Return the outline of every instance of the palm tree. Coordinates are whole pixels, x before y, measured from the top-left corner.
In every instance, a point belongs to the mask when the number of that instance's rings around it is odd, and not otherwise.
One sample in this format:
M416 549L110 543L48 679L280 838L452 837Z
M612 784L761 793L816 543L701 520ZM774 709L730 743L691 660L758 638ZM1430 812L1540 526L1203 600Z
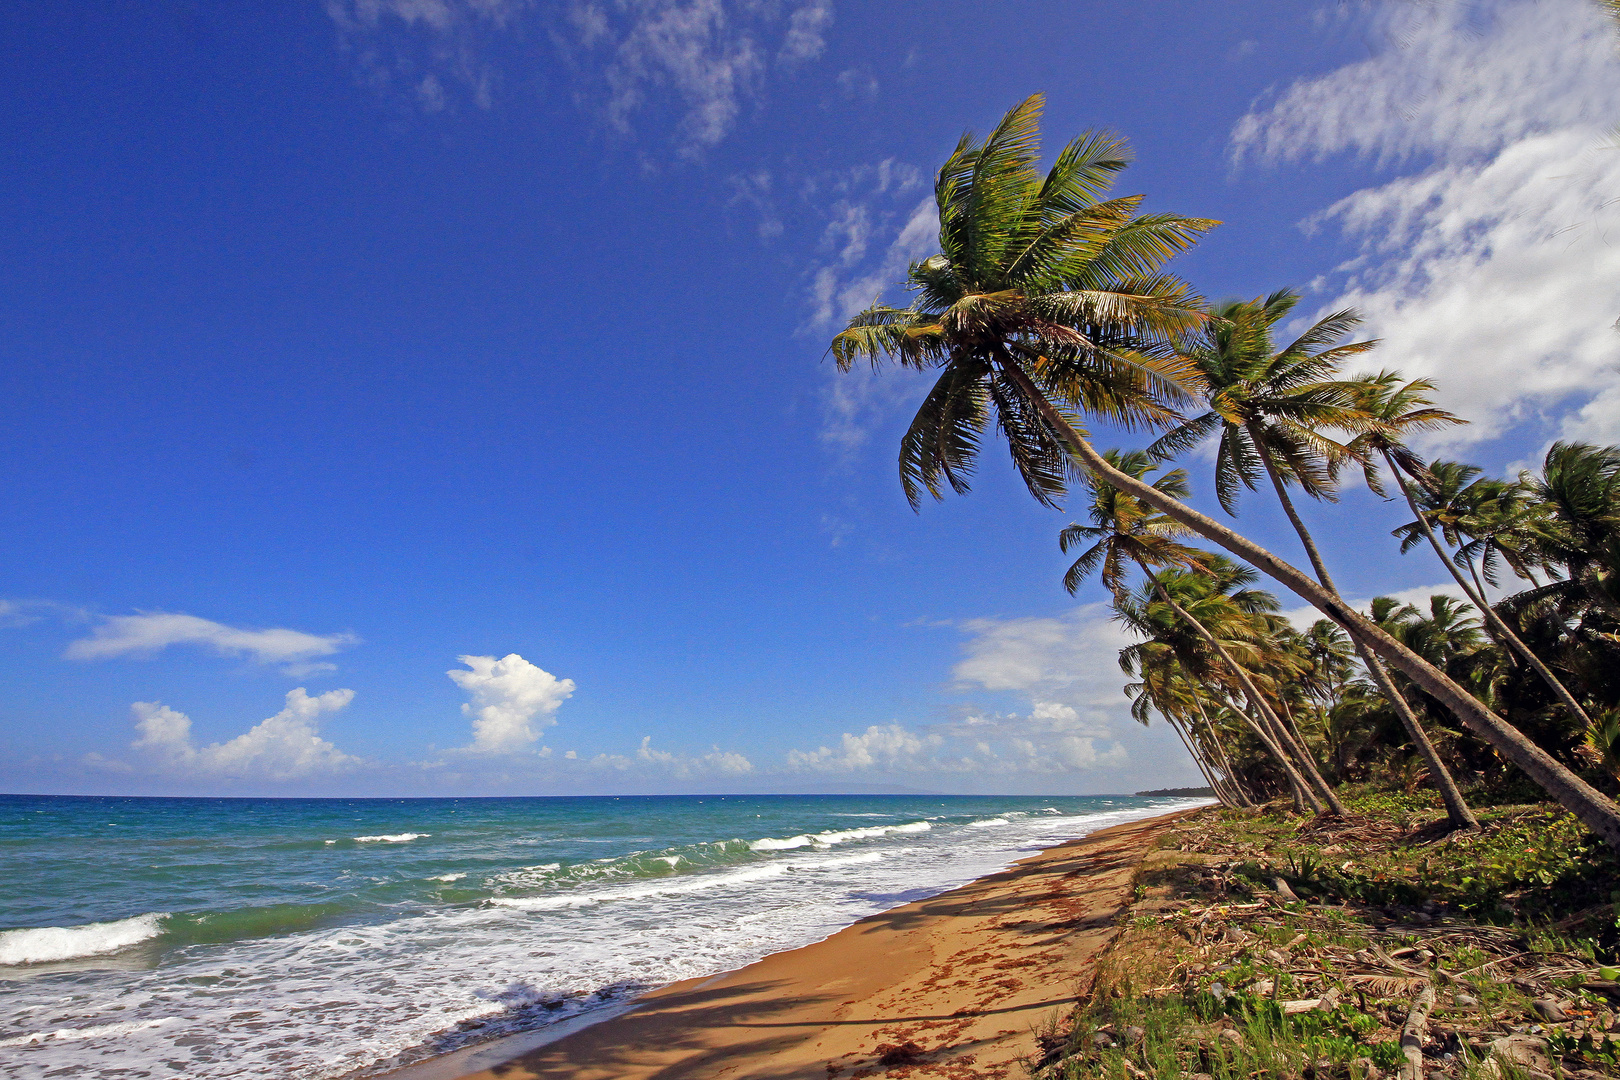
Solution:
M1153 643L1156 647L1151 656L1138 654L1129 662L1126 657L1128 650L1121 651L1120 664L1127 674L1140 676L1142 681L1125 686L1125 694L1132 699L1131 715L1144 726L1148 726L1152 709L1156 710L1175 731L1222 804L1239 807L1252 805L1252 801L1242 788L1219 739L1202 708L1200 689L1191 679L1168 648ZM1193 722L1194 714L1204 720L1204 730L1198 730Z
M1189 353L1207 382L1208 411L1181 424L1158 441L1155 453L1168 453L1191 446L1217 432L1216 490L1223 509L1235 515L1240 488L1254 489L1262 476L1267 477L1302 543L1319 582L1335 596L1340 595L1312 536L1287 492L1290 482L1315 499L1336 500L1336 472L1355 452L1320 433L1323 427L1362 430L1370 421L1359 406L1367 391L1357 383L1336 378L1345 359L1375 348L1377 341L1338 343L1361 319L1353 311L1339 311L1320 319L1291 344L1277 351L1271 331L1298 303L1298 294L1282 289L1261 300L1230 302L1215 309L1216 317L1197 337ZM1478 829L1478 824L1420 722L1379 660L1359 639L1356 650L1376 685L1388 696L1408 735L1424 759L1439 790L1453 829Z
M1119 593L1115 600L1116 617L1149 640L1121 651L1120 664L1127 674L1147 676L1146 660L1153 646L1165 646L1199 687L1220 690L1223 706L1249 730L1283 773L1298 810L1328 811L1329 807L1302 770L1302 760L1310 760L1299 747L1290 745L1289 735L1271 707L1252 669L1260 666L1265 650L1265 639L1255 616L1276 608L1274 596L1248 588L1256 573L1216 554L1201 552L1199 569L1169 569L1147 576L1137 597ZM1241 697L1246 709L1230 703ZM1193 700L1202 713L1201 695Z
M901 481L915 506L923 489L940 498L943 484L965 493L985 428L994 419L1031 494L1048 505L1063 493L1066 476L1076 466L1120 488L1288 587L1435 697L1605 840L1620 848L1620 808L1317 581L1230 528L1110 465L1085 437L1078 417L1084 412L1126 426L1169 423L1199 378L1178 355L1175 337L1205 319L1190 289L1161 268L1215 223L1172 215L1137 215L1137 198L1103 200L1112 176L1125 166L1124 146L1108 136L1088 135L1068 145L1044 177L1037 171L1039 95L1012 109L982 144L966 134L936 177L941 252L907 270L914 303L901 309L877 303L854 317L829 348L843 371L863 359L940 372L901 443Z
M1401 385L1399 375L1387 371L1359 380L1358 406L1367 417L1367 428L1352 441L1351 448L1364 463L1364 473L1370 490L1383 495L1374 455L1385 463L1415 517L1415 522L1396 531L1398 535L1417 528L1472 604L1482 613L1488 632L1519 655L1549 687L1585 729L1593 723L1570 691L1497 613L1486 597L1474 570L1474 584L1464 578L1456 562L1448 557L1407 481L1407 473L1422 483L1429 469L1403 441L1408 432L1434 430L1467 422L1432 404L1433 383L1419 378ZM1411 545L1403 542L1403 553Z
M1066 552L1088 539L1093 544L1075 560L1064 579L1065 588L1073 595L1085 577L1101 568L1101 580L1119 602L1125 593L1124 564L1129 560L1152 582L1154 568L1175 567L1204 572L1199 556L1209 557L1178 542L1189 530L1089 473L1080 478L1090 495L1088 511L1092 526L1071 525L1060 534L1060 547ZM1295 757L1294 763L1333 812L1343 814L1343 807L1317 772L1308 755L1274 713L1247 672L1225 650L1219 641L1160 586L1158 590L1161 600L1200 635L1230 669L1250 703L1261 716L1276 744ZM1102 456L1112 467L1144 481L1160 464L1146 452L1109 450ZM1184 498L1190 493L1185 470L1174 469L1151 482L1154 489L1172 498ZM1281 761L1286 771L1290 762Z
M1546 452L1541 476L1525 473L1520 480L1532 497L1540 501L1548 513L1545 521L1533 529L1534 543L1542 559L1565 567L1567 581L1543 587L1546 595L1583 593L1586 600L1615 617L1620 619L1620 447L1604 447L1559 441Z

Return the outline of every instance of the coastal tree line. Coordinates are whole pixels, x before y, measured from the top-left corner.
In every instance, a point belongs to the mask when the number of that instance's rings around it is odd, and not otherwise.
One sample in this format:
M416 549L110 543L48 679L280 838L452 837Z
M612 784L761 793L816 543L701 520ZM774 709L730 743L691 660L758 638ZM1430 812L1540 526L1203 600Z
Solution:
M1287 342L1277 332L1300 298L1287 288L1258 299L1210 305L1165 265L1218 223L1207 219L1140 211L1141 196L1111 194L1130 154L1121 139L1090 132L1068 143L1045 173L1039 169L1039 94L1014 107L984 141L966 134L936 175L940 251L908 268L909 306L875 304L852 318L830 347L838 366L892 363L937 374L899 446L899 477L910 504L969 490L983 442L999 437L1033 498L1050 507L1078 488L1086 518L1063 529L1058 542L1076 556L1063 583L1072 591L1094 574L1110 592L1116 616L1142 639L1119 655L1137 719L1160 718L1176 731L1223 802L1242 806L1286 795L1300 811L1343 814L1337 786L1369 777L1437 788L1453 828L1476 828L1464 789L1506 791L1525 784L1566 808L1612 847L1620 841L1620 448L1556 442L1538 469L1513 478L1488 477L1470 463L1425 459L1413 442L1467 421L1434 405L1434 384L1388 369L1356 370L1378 342L1351 339L1360 321L1353 310L1330 313ZM1462 596L1435 596L1422 608L1382 597L1360 612L1344 599L1310 529L1352 473L1409 514L1387 543L1443 564ZM1213 442L1207 480L1228 516L1248 497L1276 499L1297 535L1307 571L1188 504L1193 471L1174 462ZM1303 632L1287 623L1264 577L1304 599L1323 616ZM1139 448L1098 450L1086 424L1099 421L1142 439Z

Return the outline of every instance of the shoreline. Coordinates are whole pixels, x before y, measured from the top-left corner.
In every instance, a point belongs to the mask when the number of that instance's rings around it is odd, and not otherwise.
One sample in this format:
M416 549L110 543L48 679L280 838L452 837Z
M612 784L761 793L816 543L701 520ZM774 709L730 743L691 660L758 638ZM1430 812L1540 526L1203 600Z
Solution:
M1089 983L1097 955L1114 935L1116 917L1130 902L1135 870L1170 825L1201 808L1188 808L1117 825L1055 845L966 885L862 919L816 943L770 955L740 969L670 984L636 998L541 1028L434 1057L380 1075L380 1080L671 1080L725 1076L729 1080L828 1080L881 1075L903 1067L905 1076L1014 1077L1021 1059L1036 1049L1034 1031L1074 1003Z

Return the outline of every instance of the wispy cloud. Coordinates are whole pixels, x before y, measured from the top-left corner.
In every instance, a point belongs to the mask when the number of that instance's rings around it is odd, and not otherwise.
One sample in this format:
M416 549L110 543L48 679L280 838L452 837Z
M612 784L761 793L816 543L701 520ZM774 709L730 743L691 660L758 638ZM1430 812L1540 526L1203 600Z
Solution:
M67 659L92 660L128 656L150 656L176 645L193 645L223 656L244 657L262 664L277 664L294 677L336 669L332 663L315 660L357 643L360 639L349 633L321 635L283 628L244 629L181 613L145 612L127 616L105 616L87 637L70 643L64 654Z
M825 47L825 34L834 19L829 0L815 0L795 6L782 21L780 6L716 0L625 0L611 5L593 0L576 0L569 13L579 47L607 57L601 73L607 92L602 114L620 133L631 133L636 118L656 105L659 112L675 114L674 141L681 156L695 157L719 143L733 128L742 109L759 98L770 74L773 53L776 65L790 70L819 58ZM674 101L654 100L666 91L673 91Z
M403 93L424 112L442 112L462 98L481 108L491 108L498 69L492 58L496 43L511 32L537 6L529 0L326 0L326 9L356 67L358 78L380 92Z
M301 687L287 693L284 709L231 740L198 748L192 742L190 717L158 702L137 702L131 707L139 737L132 745L157 771L195 777L283 782L346 772L362 764L361 759L345 753L318 735L318 717L344 708L354 699L353 689L334 690L312 697Z
M1388 44L1370 59L1303 82L1241 119L1231 135L1234 161L1280 164L1354 153L1385 167L1419 166L1407 175L1355 192L1310 218L1307 229L1335 228L1359 247L1359 255L1314 284L1334 299L1324 308L1358 307L1385 345L1375 360L1439 381L1444 404L1475 422L1430 440L1430 447L1458 446L1499 436L1521 421L1539 421L1550 436L1620 440L1620 336L1613 330L1620 303L1620 153L1607 134L1620 93L1620 60L1611 23L1587 0L1484 0L1440 5L1389 4L1379 16Z
M491 109L504 72L545 61L533 51L535 44L559 50L579 81L574 94L617 132L629 136L640 122L667 128L678 155L698 158L731 132L744 109L760 101L773 74L789 75L822 57L835 14L831 0L805 0L790 4L734 0L327 0L326 8L362 81L385 93L401 96L428 114L450 110L462 102Z

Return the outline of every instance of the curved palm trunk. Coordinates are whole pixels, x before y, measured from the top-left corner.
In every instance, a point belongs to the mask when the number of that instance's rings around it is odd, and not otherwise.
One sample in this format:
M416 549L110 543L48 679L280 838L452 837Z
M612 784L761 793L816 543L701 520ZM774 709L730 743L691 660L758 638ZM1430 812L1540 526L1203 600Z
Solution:
M1246 717L1251 727L1284 770L1293 786L1296 806L1302 810L1308 805L1319 812L1326 809L1326 804L1319 800L1292 760L1284 738L1279 738L1280 732L1272 726L1275 717L1268 717L1269 710L1247 671L1235 661L1216 638L1200 621L1178 604L1142 561L1137 562L1154 587L1161 600L1166 604L1211 647L1237 680L1250 707L1263 718L1261 722Z
M1167 723L1173 728L1209 786L1223 805L1231 806L1236 805L1224 786L1216 777L1211 767L1189 738L1179 722L1168 714L1164 714Z
M1499 616L1484 596L1483 587L1477 588L1466 580L1441 546L1426 517L1418 507L1409 485L1389 453L1385 451L1384 456L1423 532L1437 556L1474 606L1480 610L1493 637L1508 645L1533 668L1569 711L1580 720L1585 728L1591 729L1592 721L1570 692L1555 675Z
M1064 418L1017 363L1002 354L1000 368L1018 387L1029 403L1040 412L1051 431L1065 442L1085 467L1120 490L1134 496L1260 570L1307 601L1441 703L1610 845L1620 850L1620 806L1588 784L1475 699L1439 669L1435 668L1300 570L1222 524L1111 465Z
M1237 772L1234 768L1214 725L1209 719L1196 691L1193 695L1193 701L1206 732L1219 758L1219 766L1236 792L1241 806L1252 806L1254 802L1253 798L1245 789Z
M1383 694L1391 703L1408 735L1424 760L1441 795L1451 827L1462 830L1477 830L1479 826L1450 773L1410 706L1378 659L1371 655L1364 643L1351 633L1358 655ZM1250 423L1248 430L1284 510L1300 538L1320 583L1337 597L1339 593L1312 536L1297 511L1255 425Z

